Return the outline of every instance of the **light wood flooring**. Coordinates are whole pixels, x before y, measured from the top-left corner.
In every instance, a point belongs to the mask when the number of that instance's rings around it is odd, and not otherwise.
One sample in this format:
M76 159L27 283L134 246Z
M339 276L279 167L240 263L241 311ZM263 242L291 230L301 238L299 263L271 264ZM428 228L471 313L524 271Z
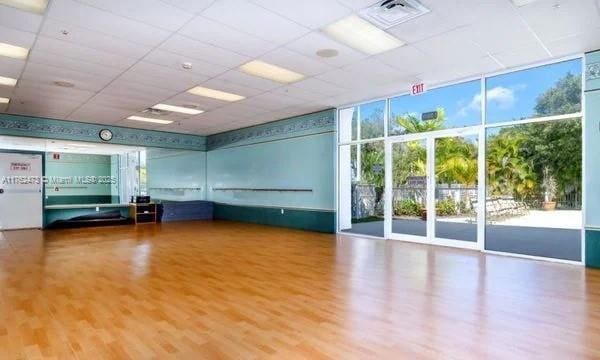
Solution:
M600 358L600 272L576 266L489 255L471 251L315 233L239 223L215 221L51 231L17 231L0 233L0 359L263 359L559 359Z

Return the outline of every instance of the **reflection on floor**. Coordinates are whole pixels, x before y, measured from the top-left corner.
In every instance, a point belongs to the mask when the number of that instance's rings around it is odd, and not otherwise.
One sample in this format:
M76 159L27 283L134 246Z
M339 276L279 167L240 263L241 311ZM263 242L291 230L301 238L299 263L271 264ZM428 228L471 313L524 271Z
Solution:
M463 359L600 358L600 272L576 266L491 255L465 250L291 230L255 225L217 221L176 223L96 229L0 232L0 359L52 358L57 359L217 359L355 359Z
M575 229L563 229L523 226L501 225L486 225L486 250L496 251L551 258L575 261L581 261L581 230ZM477 224L436 221L436 237L442 238L476 242L477 236ZM418 219L393 219L393 233L426 236L426 221ZM382 221L353 224L352 229L343 231L357 234L384 237L384 225Z

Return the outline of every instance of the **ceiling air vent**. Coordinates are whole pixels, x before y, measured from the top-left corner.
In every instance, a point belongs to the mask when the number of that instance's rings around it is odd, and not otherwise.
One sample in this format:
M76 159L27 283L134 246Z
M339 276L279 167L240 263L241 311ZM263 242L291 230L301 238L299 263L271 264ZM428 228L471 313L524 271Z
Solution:
M169 111L151 108L148 108L144 110L141 112L147 114L160 116L163 115L168 115L172 113Z
M383 0L359 12L360 16L380 27L386 29L428 13L430 10L416 0Z

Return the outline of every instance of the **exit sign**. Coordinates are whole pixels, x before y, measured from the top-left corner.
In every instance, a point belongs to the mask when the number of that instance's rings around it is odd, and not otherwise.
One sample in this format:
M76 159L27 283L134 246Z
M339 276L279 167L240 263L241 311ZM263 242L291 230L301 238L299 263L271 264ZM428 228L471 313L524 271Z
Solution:
M411 87L411 95L418 95L423 93L426 92L426 88L424 83L419 83L417 84L413 84Z

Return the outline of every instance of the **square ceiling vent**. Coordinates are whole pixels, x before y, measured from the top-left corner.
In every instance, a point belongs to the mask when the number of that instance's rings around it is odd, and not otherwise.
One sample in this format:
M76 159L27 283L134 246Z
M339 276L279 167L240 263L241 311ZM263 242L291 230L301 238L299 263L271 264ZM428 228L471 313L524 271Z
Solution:
M384 29L387 29L430 12L429 9L416 0L382 0L371 6L360 11L359 15L365 19Z

